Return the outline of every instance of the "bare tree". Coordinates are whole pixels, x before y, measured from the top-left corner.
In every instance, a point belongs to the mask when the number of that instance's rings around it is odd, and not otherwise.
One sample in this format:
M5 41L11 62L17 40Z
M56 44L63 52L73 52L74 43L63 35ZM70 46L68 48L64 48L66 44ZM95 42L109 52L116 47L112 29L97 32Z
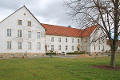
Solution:
M67 2L64 3L67 5L69 12L70 10L69 15L71 15L73 19L77 21L80 25L84 26L97 25L105 32L106 36L108 36L110 42L111 52L111 59L110 66L114 68L115 68L116 57L116 53L118 45L118 37L120 34L119 29L118 31L120 24L120 1L118 0L70 0ZM111 37L112 30L114 30L113 35L114 33L114 38Z

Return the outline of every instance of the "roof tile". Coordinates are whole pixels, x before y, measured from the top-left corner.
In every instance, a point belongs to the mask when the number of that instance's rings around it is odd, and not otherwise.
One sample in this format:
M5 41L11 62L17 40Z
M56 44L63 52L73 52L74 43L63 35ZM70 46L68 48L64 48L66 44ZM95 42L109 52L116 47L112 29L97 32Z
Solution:
M82 29L81 31L81 29L77 29L68 27L61 26L51 25L41 23L44 28L45 26L46 31L47 29L46 34L51 35L59 35L66 36L79 37L83 37L90 36L90 34L94 31L97 26L95 26L87 27L86 29Z

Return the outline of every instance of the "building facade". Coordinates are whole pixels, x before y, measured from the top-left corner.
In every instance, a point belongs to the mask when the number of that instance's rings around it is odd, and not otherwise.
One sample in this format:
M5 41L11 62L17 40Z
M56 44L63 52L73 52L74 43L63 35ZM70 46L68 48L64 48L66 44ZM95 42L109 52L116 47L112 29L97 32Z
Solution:
M1 43L0 48L0 57L23 57L21 56L30 57L37 57L43 55L45 55L45 29L29 10L24 6L22 7L6 18L2 21L0 23L0 33L1 31L0 38L1 36L0 43Z
M105 48L110 46L106 45L107 42L106 37L100 38L100 37L104 36L104 33L97 25L85 28L86 29L77 29L68 27L53 25L46 24L40 23L30 11L24 6L22 7L0 22L0 33L1 31L0 38L1 38L0 41L1 45L0 46L0 57L37 57L44 56L47 51L48 53L51 49L52 50L56 53L68 52L83 51L84 51L90 54L106 52L109 48Z

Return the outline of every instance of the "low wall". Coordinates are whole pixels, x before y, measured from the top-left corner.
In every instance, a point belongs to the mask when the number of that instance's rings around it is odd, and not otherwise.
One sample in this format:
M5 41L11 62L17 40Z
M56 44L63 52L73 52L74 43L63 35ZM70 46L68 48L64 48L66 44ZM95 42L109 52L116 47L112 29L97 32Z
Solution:
M0 53L0 58L29 58L40 57L45 56L45 53Z

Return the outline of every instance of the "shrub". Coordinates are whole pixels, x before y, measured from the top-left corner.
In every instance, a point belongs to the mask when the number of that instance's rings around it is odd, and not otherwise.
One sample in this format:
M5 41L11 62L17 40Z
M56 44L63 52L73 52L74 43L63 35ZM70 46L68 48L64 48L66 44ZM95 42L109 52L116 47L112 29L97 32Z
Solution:
M66 54L70 55L73 54L71 55L76 54L85 54L85 52L69 52Z
M51 55L51 53L46 53L46 55ZM52 53L52 55L56 55L56 53Z

